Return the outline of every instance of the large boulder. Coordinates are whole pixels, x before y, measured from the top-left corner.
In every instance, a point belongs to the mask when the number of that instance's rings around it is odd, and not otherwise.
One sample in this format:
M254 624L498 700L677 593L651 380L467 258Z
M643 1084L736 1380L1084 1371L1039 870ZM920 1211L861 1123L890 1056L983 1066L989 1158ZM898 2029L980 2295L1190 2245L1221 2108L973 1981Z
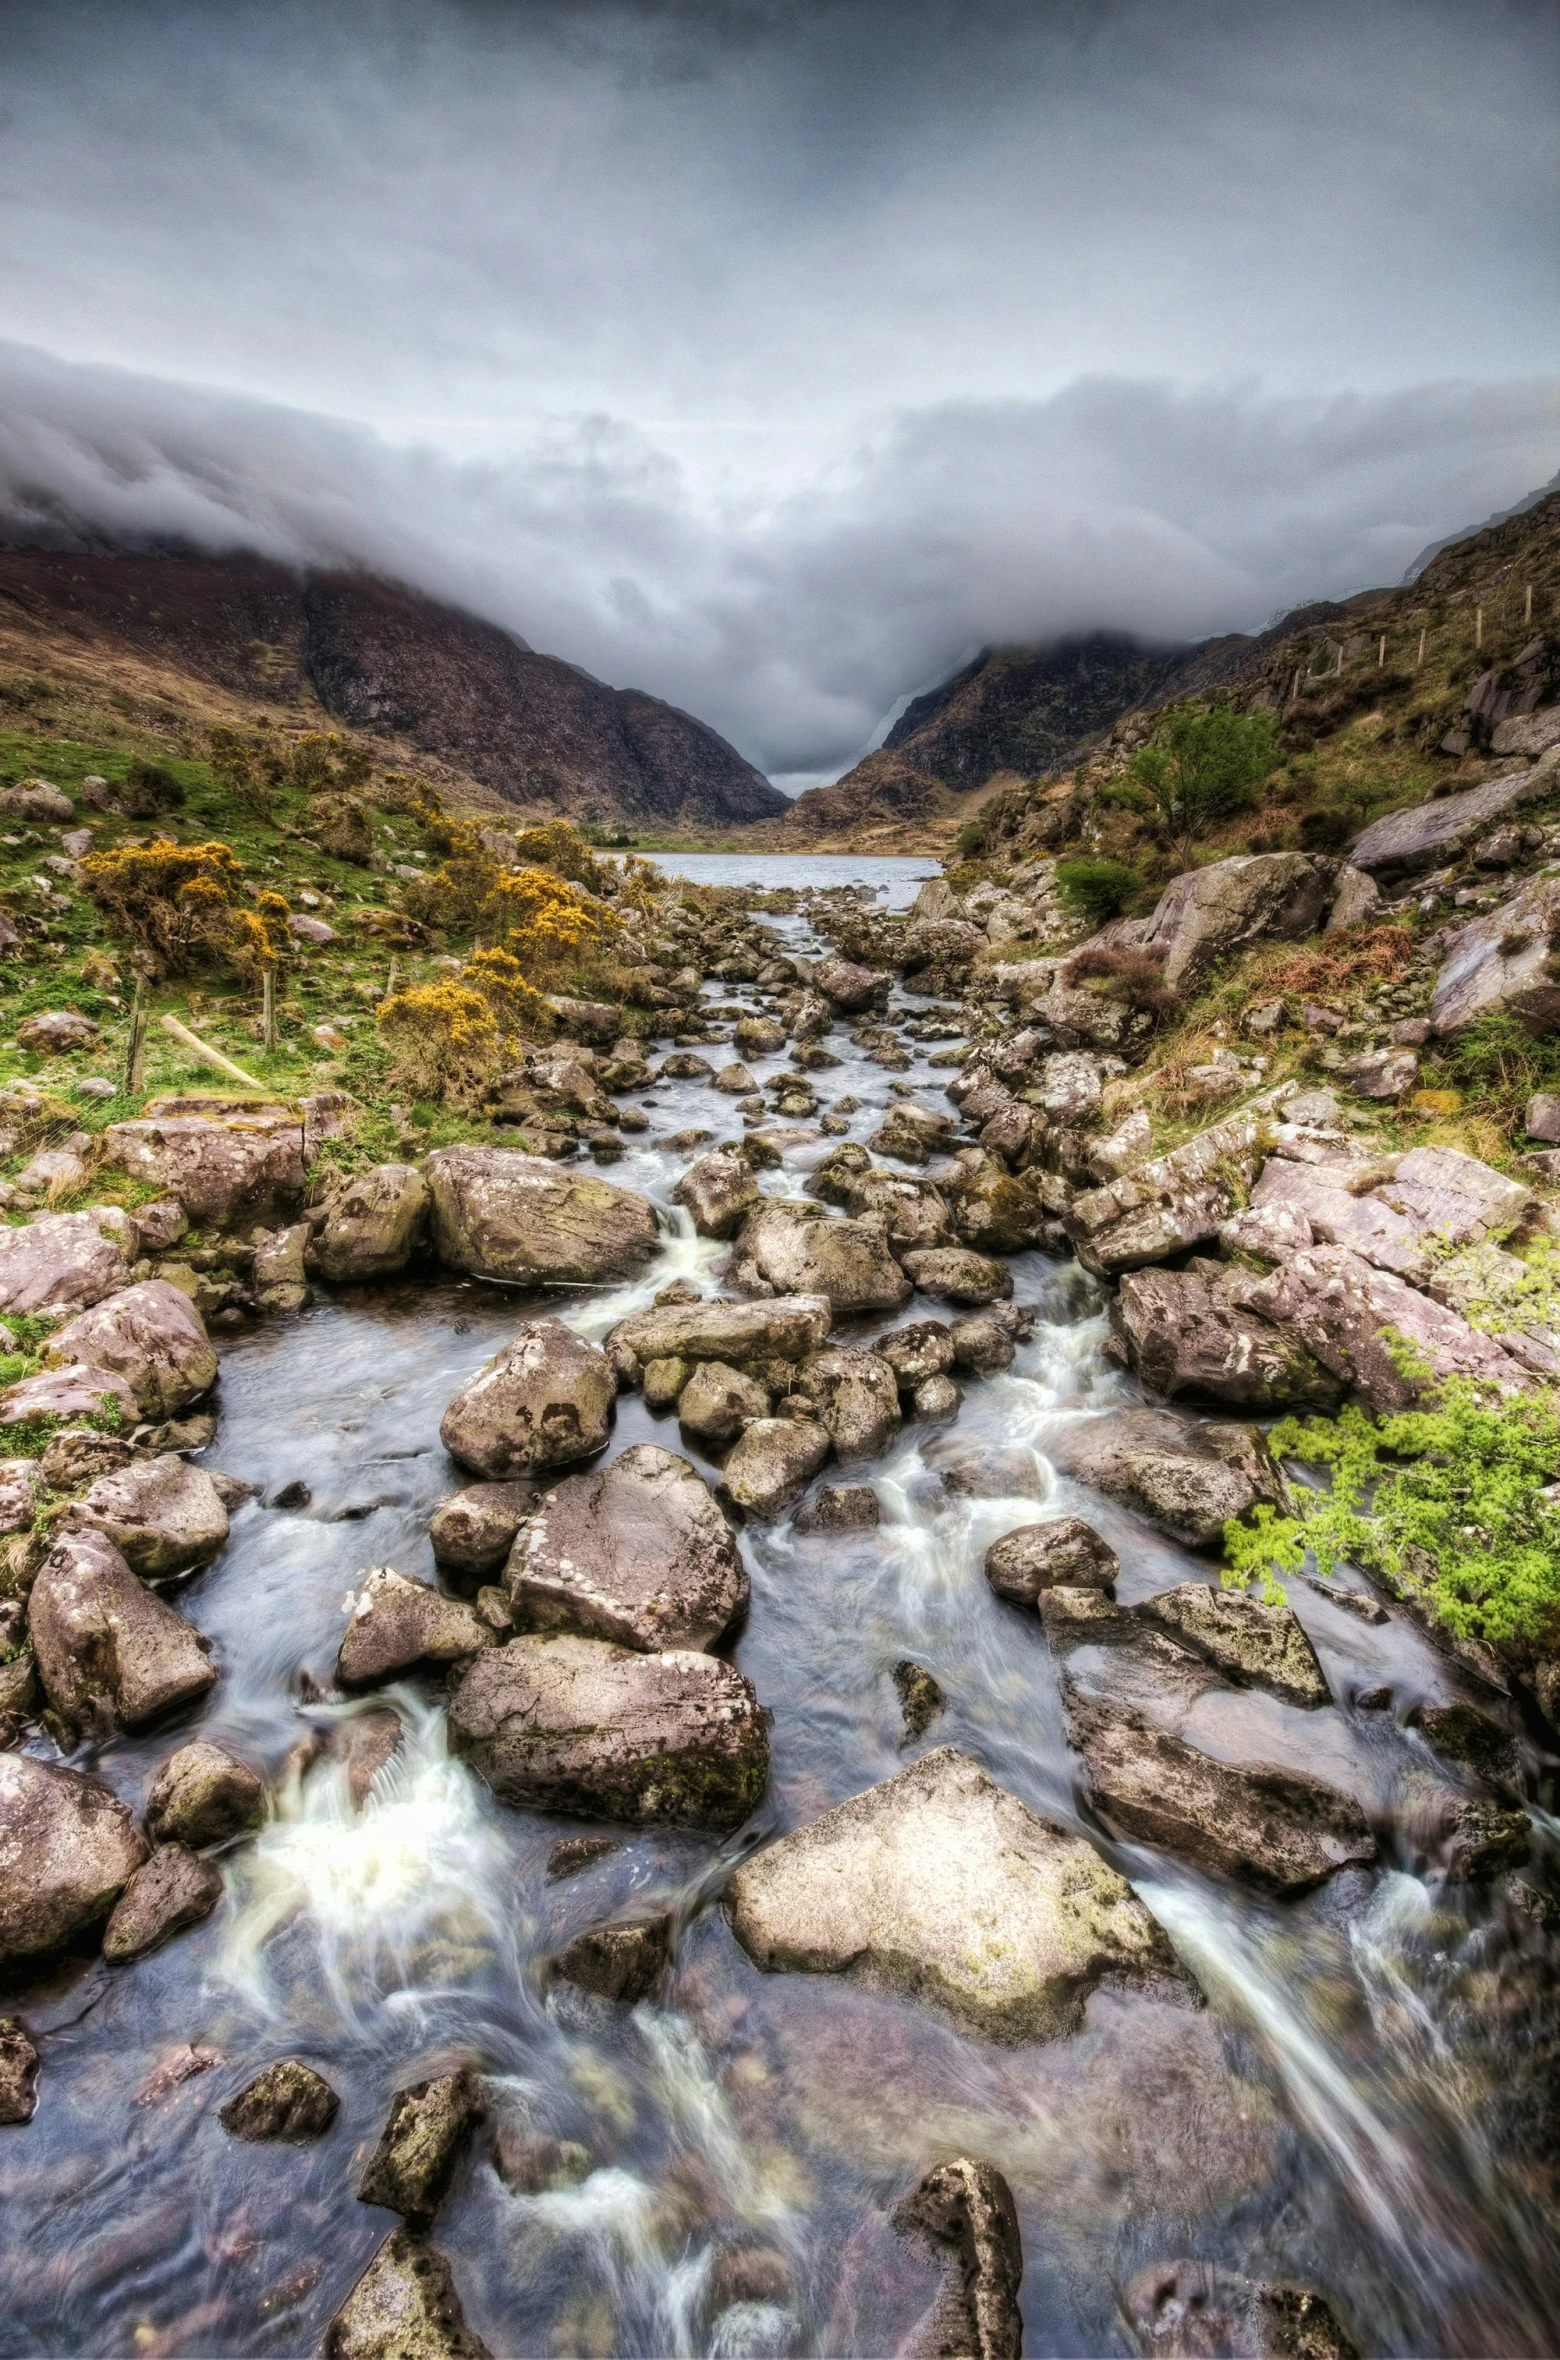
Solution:
M502 1802L526 1809L717 1831L738 1827L761 1799L770 1772L767 1721L748 1680L729 1663L689 1650L645 1654L573 1635L518 1638L476 1659L459 1679L448 1710L452 1750L468 1759Z
M893 980L889 975L853 962L838 954L831 954L814 964L811 983L834 1007L847 1013L858 1013L878 1001L886 1000Z
M230 1521L222 1498L209 1472L173 1453L137 1458L96 1478L81 1501L67 1513L71 1526L103 1532L143 1581L172 1580L214 1560L227 1541Z
M986 1553L982 1570L995 1593L1017 1604L1036 1607L1042 1591L1060 1586L1108 1589L1114 1584L1120 1569L1116 1555L1088 1523L1074 1516L1022 1525L993 1544Z
M246 1229L256 1224L271 1225L287 1216L301 1200L305 1176L304 1120L296 1110L275 1106L234 1104L213 1112L222 1102L198 1102L202 1111L183 1111L188 1102L172 1101L152 1106L142 1118L110 1125L103 1136L104 1161L180 1202L195 1223L217 1229Z
M591 1284L632 1275L650 1253L658 1237L655 1211L646 1198L593 1176L567 1173L551 1162L506 1149L459 1146L437 1151L426 1160L425 1173L432 1197L432 1242L440 1262L473 1276L533 1286L552 1283Z
M740 1367L777 1360L796 1363L822 1346L832 1326L833 1308L827 1297L821 1294L768 1301L713 1300L657 1306L632 1314L611 1330L606 1347L615 1365L635 1372L658 1360L719 1361Z
M368 1571L354 1597L349 1623L336 1660L336 1679L345 1688L367 1687L419 1667L440 1667L456 1663L494 1643L495 1634L470 1605L386 1566Z
M1489 1014L1506 1013L1536 1033L1547 1034L1560 1029L1560 982L1552 971L1552 942L1560 922L1560 875L1541 875L1492 912L1476 919L1453 935L1434 987L1429 1018L1436 1034L1456 1035Z
M1555 763L1548 761L1531 770L1499 778L1473 789L1394 812L1372 823L1351 846L1348 859L1353 868L1370 875L1411 874L1439 867L1450 860L1484 834L1495 819L1552 788Z
M777 1518L796 1502L810 1480L828 1460L832 1445L827 1427L812 1418L757 1418L746 1424L722 1467L725 1494L742 1513L762 1521Z
M199 1738L177 1749L161 1766L146 1799L145 1828L155 1842L177 1842L196 1850L253 1830L261 1824L265 1813L265 1786L258 1773L219 1746Z
M1238 1409L1335 1409L1346 1390L1342 1379L1310 1353L1298 1338L1249 1309L1245 1297L1260 1283L1242 1268L1195 1259L1184 1270L1133 1270L1122 1275L1110 1312L1113 1341L1120 1354L1150 1389L1168 1399L1189 1398Z
M955 1232L963 1243L985 1254L1009 1254L1036 1246L1050 1217L1038 1187L1025 1175L1010 1173L1000 1159L976 1148L959 1156L957 1172L942 1183Z
M638 1650L708 1649L728 1630L747 1603L748 1581L732 1531L704 1480L686 1459L650 1444L632 1446L601 1472L569 1478L547 1493L517 1537L504 1577L518 1628L573 1631Z
M402 2227L395 2230L376 2253L329 2324L322 2348L327 2360L490 2360L489 2349L467 2326L446 2258Z
M326 1197L307 1257L310 1269L327 1283L342 1284L381 1278L402 1271L424 1240L432 1199L428 1183L416 1166L389 1162L343 1180Z
M977 2033L1003 2040L1046 2040L1078 2030L1088 1994L1100 1983L1168 1978L1175 1964L1164 1935L1131 1888L1084 1840L1037 1816L963 1754L944 1746L892 1779L856 1796L740 1864L727 1883L726 1899L734 1934L763 1970L838 1973L940 2005Z
M218 1678L201 1635L168 1605L142 1586L112 1542L102 1533L84 1530L64 1533L43 1563L29 1597L28 1628L40 1679L51 1706L66 1725L77 1729L93 1723L136 1730L202 1698Z
M1387 1270L1376 1268L1346 1247L1321 1245L1293 1252L1266 1277L1246 1279L1241 1290L1246 1307L1329 1371L1367 1408L1385 1414L1412 1407L1449 1376L1466 1376L1516 1392L1532 1384L1531 1373L1493 1338L1474 1328L1461 1315Z
M696 1160L672 1189L673 1200L689 1212L697 1235L720 1239L732 1237L760 1200L761 1191L753 1167L738 1149L718 1149Z
M1081 1261L1094 1275L1107 1276L1169 1259L1213 1238L1253 1186L1275 1119L1271 1093L1176 1148L1101 1187L1075 1195L1061 1218Z
M843 1461L877 1456L890 1444L901 1423L897 1375L891 1364L874 1351L856 1347L834 1347L808 1357L799 1370L794 1390L811 1404L814 1414L826 1429L836 1453Z
M768 1198L745 1221L735 1248L738 1264L752 1264L760 1277L781 1294L825 1296L836 1314L896 1309L908 1298L912 1287L895 1261L881 1230L866 1222L833 1217L820 1204Z
M53 1367L78 1362L112 1371L125 1379L144 1417L160 1420L174 1417L209 1390L218 1375L218 1360L199 1314L182 1291L167 1280L150 1279L122 1289L69 1322L49 1338L44 1357Z
M102 1782L26 1754L0 1752L0 1970L24 1967L99 1927L149 1850L127 1807Z
M453 1459L483 1478L500 1481L586 1458L603 1446L609 1434L617 1388L615 1372L606 1355L552 1318L523 1323L512 1340L455 1394L441 1420L440 1437Z
M1304 1215L1313 1241L1345 1246L1376 1266L1423 1286L1443 1267L1449 1251L1498 1239L1520 1226L1534 1209L1530 1186L1458 1150L1419 1147L1375 1164L1344 1149L1321 1163L1270 1156L1251 1198L1258 1213L1277 1207Z
M27 1314L48 1310L81 1310L128 1285L131 1257L118 1223L102 1223L95 1211L41 1215L23 1227L0 1227L0 1313Z
M1185 1421L1168 1412L1130 1408L1075 1419L1046 1438L1045 1450L1057 1472L1118 1502L1178 1541L1195 1548L1209 1548L1221 1542L1225 1523L1248 1513L1256 1504L1282 1505L1282 1482L1260 1431L1252 1426Z
M1319 928L1328 903L1334 865L1294 851L1232 857L1178 876L1165 888L1138 946L1149 955L1163 955L1163 982L1169 990L1185 990L1199 982L1223 953L1263 937L1295 938Z

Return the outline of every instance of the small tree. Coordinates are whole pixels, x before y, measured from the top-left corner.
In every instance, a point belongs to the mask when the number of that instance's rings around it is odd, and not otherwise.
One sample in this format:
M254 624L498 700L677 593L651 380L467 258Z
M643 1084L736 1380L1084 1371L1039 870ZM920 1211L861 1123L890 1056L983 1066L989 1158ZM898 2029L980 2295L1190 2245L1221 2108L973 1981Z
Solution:
M1252 788L1272 770L1276 759L1276 730L1266 714L1242 714L1229 706L1186 703L1168 711L1151 742L1132 758L1130 775L1148 793L1162 838L1177 858L1186 863L1205 827L1245 806Z

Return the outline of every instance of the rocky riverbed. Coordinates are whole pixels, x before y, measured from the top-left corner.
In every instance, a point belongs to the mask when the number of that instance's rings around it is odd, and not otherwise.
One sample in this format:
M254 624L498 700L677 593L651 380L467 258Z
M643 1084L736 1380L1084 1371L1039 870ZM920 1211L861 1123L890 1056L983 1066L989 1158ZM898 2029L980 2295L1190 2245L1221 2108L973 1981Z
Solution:
M1 2352L448 2354L1039 2352L1540 2351L1560 2298L1553 2248L1553 1837L1533 1708L1354 1576L1270 1608L1216 1587L1223 1522L1280 1496L1260 1417L1405 1382L1370 1340L1409 1303L1425 1350L1529 1382L1540 1342L1484 1338L1435 1290L1427 1232L1468 1250L1526 1217L1532 1192L1467 1157L1369 1168L1327 1092L1277 1094L1155 1162L1098 1127L1113 1049L1070 1030L1055 972L1001 985L1028 1011L965 1056L979 1011L832 949L806 903L733 933L664 1049L551 1050L515 1082L557 1153L457 1146L304 1201L311 1111L220 1124L196 1102L126 1127L119 1151L167 1193L140 1215L69 1213L0 1232L3 1305L56 1315L31 1414L121 1401L118 1435L71 1427L0 1475L13 1592L0 1675L0 2015ZM178 1253L190 1214L261 1242L195 1270ZM1021 946L1046 965L1044 894Z

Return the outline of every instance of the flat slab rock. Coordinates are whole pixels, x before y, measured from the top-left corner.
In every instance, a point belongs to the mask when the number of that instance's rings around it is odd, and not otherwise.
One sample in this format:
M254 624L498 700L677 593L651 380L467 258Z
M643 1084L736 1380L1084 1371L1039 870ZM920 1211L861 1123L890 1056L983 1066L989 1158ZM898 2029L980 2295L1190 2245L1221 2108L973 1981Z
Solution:
M795 1295L777 1301L744 1301L720 1299L652 1307L620 1321L607 1338L608 1356L641 1367L658 1360L718 1361L736 1365L773 1360L799 1361L822 1346L832 1326L833 1308L824 1295Z
M683 1649L648 1656L585 1637L519 1637L479 1658L460 1676L448 1710L451 1749L469 1760L500 1800L518 1807L651 1824L722 1830L740 1825L763 1795L770 1769L767 1721L749 1681L731 1664Z
M422 1167L431 1196L431 1241L440 1262L473 1276L522 1284L587 1284L633 1275L655 1246L659 1229L654 1209L643 1196L589 1175L568 1173L552 1162L506 1149L461 1146L435 1151Z
M1103 1982L1165 1981L1179 1974L1167 1938L1131 1888L1086 1841L1037 1816L963 1754L946 1746L743 1862L728 1882L726 1900L735 1936L759 1967L771 1971L838 1973L936 2004L988 2039L1049 2040L1079 2028L1087 1995Z
M733 1533L709 1488L688 1460L649 1443L630 1447L601 1472L567 1478L546 1494L516 1538L504 1578L518 1628L574 1631L648 1653L662 1649L709 1649L729 1627L747 1603L748 1581Z
M1222 1539L1224 1524L1260 1503L1282 1505L1280 1477L1259 1429L1244 1425L1186 1421L1164 1411L1136 1408L1080 1418L1046 1437L1045 1451L1057 1472L1100 1492L1138 1514L1172 1538L1196 1548L1211 1548Z

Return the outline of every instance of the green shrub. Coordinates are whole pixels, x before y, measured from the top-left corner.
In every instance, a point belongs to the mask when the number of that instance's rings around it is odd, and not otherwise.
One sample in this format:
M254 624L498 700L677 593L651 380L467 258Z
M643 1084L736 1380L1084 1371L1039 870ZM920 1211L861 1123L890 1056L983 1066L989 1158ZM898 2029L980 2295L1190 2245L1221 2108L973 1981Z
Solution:
M1128 864L1105 856L1058 861L1055 872L1056 881L1066 905L1099 927L1121 913L1139 886L1138 873Z
M1529 1096L1538 1091L1560 1088L1560 1037L1537 1037L1507 1011L1498 1009L1436 1044L1434 1066L1483 1111L1508 1124L1519 1117Z
M1205 826L1244 807L1254 786L1272 770L1277 756L1276 731L1270 715L1244 714L1227 705L1186 703L1169 709L1150 744L1133 755L1129 775L1149 796L1161 835L1168 846L1186 861Z
M985 851L988 839L987 824L983 818L975 817L962 824L955 837L955 849L962 860L977 860Z
M1269 1597L1282 1595L1278 1576L1299 1571L1308 1550L1325 1578L1346 1560L1381 1575L1396 1592L1418 1600L1449 1633L1524 1653L1546 1651L1560 1638L1560 1507L1544 1491L1560 1474L1560 1398L1547 1390L1507 1397L1463 1377L1446 1380L1426 1406L1377 1420L1351 1406L1334 1420L1282 1421L1269 1438L1276 1454L1332 1470L1328 1489L1293 1491L1293 1515L1259 1507L1249 1523L1225 1527L1226 1583L1243 1589L1259 1576Z

